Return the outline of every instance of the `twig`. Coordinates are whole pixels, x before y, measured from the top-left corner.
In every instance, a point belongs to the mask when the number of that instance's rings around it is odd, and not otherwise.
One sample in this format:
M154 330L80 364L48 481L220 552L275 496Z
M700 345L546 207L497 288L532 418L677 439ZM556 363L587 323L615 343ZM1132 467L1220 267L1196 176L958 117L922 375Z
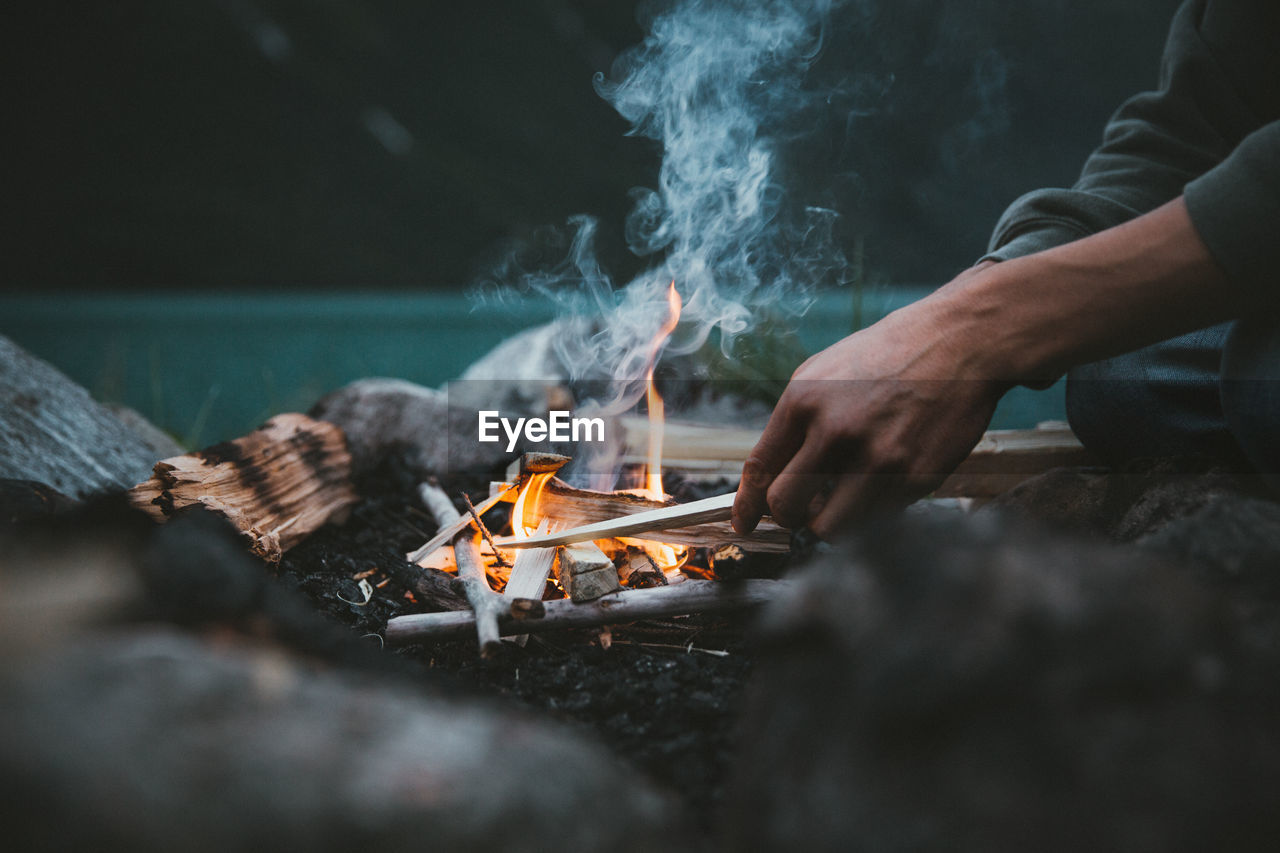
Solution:
M436 519L439 528L435 536L418 549L406 555L406 561L416 563L441 547L447 544L460 532L472 523L470 518L464 517L453 508L452 502L444 491L433 484L423 483L418 486L419 496L423 503ZM484 501L476 510L480 516L500 502L508 489ZM452 510L452 514L444 513L451 519L448 523L440 521L441 516L436 510L445 510L445 506Z
M727 657L731 654L726 650L707 649L695 646L691 643L686 645L674 644L628 641L621 641L627 644L638 647L674 651L679 651L689 654L696 652L718 657Z
M509 567L510 565L501 554L494 543L493 538L486 525L482 521L480 516L467 493L463 492L462 497L475 524L495 555L495 561L496 565L504 567Z
M477 635L481 656L487 658L495 654L500 646L499 621L510 616L509 601L492 590L485 575L483 564L475 536L464 532L455 539L453 545L458 565L458 575L472 609L470 615L465 611L452 611L451 613L469 616Z
M678 585L613 593L591 602L579 603L566 599L543 602L545 609L544 617L527 617L517 620L507 614L499 615L498 626L504 636L570 628L580 628L697 613L737 610L762 604L782 594L788 587L789 581L751 579L735 584L725 584L714 581L689 581ZM464 635L476 627L476 615L464 611L406 615L389 620L385 634L388 644L401 644L429 639Z
M466 617L466 624L476 632L482 657L491 657L500 646L499 620L511 618L512 603L520 600L505 598L494 591L488 582L476 535L469 531L470 519L463 519L442 489L431 483L421 483L419 493L425 506L435 515L438 525L443 529L462 520L463 524L457 528L453 540L453 546L458 568L458 578L473 612L455 611L445 615L460 614Z

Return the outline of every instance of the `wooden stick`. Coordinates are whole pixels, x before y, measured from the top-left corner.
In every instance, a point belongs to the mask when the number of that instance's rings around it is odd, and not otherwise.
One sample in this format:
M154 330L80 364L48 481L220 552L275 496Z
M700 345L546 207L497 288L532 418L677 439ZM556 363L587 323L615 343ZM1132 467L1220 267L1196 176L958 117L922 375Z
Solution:
M545 616L517 618L510 614L499 617L498 625L504 635L524 634L569 628L581 628L698 613L731 611L764 604L782 594L790 585L790 581L753 579L734 584L725 584L714 581L687 581L679 585L610 593L592 602L578 603L565 599L544 602ZM406 615L389 620L385 634L387 643L399 644L464 635L475 628L475 616L465 611Z
M677 506L672 500L658 501L627 492L605 492L575 488L553 477L542 489L530 523L536 523L540 517L550 517L564 529L616 518L647 510ZM766 517L750 535L738 535L727 521L717 521L673 529L649 535L656 539L673 544L697 547L714 547L732 541L747 551L785 553L790 550L791 534Z
M441 529L455 525L460 520L466 522L454 533L453 546L458 568L458 577L472 610L470 623L476 632L482 657L491 657L500 648L499 619L510 614L511 599L504 599L489 586L478 543L479 535L469 530L470 520L459 513L443 490L431 483L419 484L419 494L424 504L432 513Z
M622 536L634 536L729 519L736 492L698 501L636 513L609 520L577 527L557 533L531 536L525 538L501 537L496 541L497 547L512 548L545 547Z
M447 494L438 488L424 483L419 485L419 496L423 503L436 519L439 529L431 539L418 549L406 555L406 561L415 563L423 559L439 548L445 546L459 533L472 523L471 518L458 514ZM501 501L506 491L492 496L475 508L476 515L482 515ZM446 505L452 511L452 515L447 514L452 520L446 523L440 521L441 516L433 504L439 504L439 509L443 510Z
M503 598L489 586L478 546L478 535L464 531L454 541L453 545L458 565L458 576L473 611L471 621L476 631L481 657L488 658L494 656L501 644L499 626L500 620L510 615L510 601ZM453 613L465 613L465 611L453 611Z

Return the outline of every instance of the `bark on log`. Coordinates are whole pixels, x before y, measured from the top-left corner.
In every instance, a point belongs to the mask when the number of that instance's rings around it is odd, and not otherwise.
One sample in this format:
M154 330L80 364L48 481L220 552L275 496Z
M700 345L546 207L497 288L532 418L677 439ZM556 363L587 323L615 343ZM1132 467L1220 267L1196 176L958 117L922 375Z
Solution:
M451 611L467 609L470 605L467 599L455 589L456 579L454 575L437 569L424 567L407 563L387 566L387 570L394 580L412 592L418 604L431 611Z
M339 427L298 414L282 414L273 418L257 430L241 438L156 463L153 476L129 491L130 502L161 522L186 508L199 504L225 517L249 539L253 552L272 562L323 524L344 514L358 499L351 481L351 458Z

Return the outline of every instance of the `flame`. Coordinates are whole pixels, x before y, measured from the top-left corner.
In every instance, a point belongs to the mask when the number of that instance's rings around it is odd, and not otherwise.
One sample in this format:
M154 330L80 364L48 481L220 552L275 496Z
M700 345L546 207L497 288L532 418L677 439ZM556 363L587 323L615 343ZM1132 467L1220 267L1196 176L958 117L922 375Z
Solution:
M530 475L527 485L521 490L512 510L510 522L513 536L523 538L536 533L537 521L540 515L537 511L539 506L541 496L546 484L555 473L537 473Z
M644 496L653 500L663 500L667 497L663 486L661 465L664 434L665 410L662 398L656 388L654 377L657 359L663 347L676 327L681 313L682 301L673 279L667 291L668 315L651 345L646 376L646 394L649 424L648 456L646 470ZM635 540L653 559L660 569L666 570L676 568L682 564L687 554L687 548L653 541Z
M672 280L667 292L668 316L651 345L646 376L646 394L649 424L648 459L646 470L645 496L655 500L662 500L666 497L662 482L661 463L665 416L663 400L656 388L654 377L657 359L663 347L676 327L681 313L682 300Z
M657 360L664 346L676 327L681 313L682 301L673 280L667 291L668 314L650 345L645 376L649 423L649 442L644 489L637 490L640 495L658 501L666 500L661 474L664 416L664 403L655 386L654 375ZM510 522L513 536L522 538L535 534L540 515L538 508L543 490L554 473L532 474L519 494L512 510ZM659 569L666 571L677 569L684 564L688 554L687 547L648 540L626 538L619 541L641 548L651 557ZM610 544L602 539L598 544L604 547Z

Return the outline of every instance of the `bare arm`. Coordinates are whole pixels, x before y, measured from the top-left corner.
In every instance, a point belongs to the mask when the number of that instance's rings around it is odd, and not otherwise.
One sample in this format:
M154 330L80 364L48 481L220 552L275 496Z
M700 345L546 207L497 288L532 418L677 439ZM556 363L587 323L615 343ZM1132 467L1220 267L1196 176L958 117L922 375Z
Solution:
M1122 352L1237 315L1242 306L1193 226L1181 197L1135 219L1081 240L1029 256L972 268L927 298L898 311L809 359L797 370L746 464L734 511L735 528L750 531L766 510L787 527L808 524L819 536L830 537L868 508L880 502L907 502L930 492L961 462L983 434L1000 396L1013 384L1056 377L1069 366Z

